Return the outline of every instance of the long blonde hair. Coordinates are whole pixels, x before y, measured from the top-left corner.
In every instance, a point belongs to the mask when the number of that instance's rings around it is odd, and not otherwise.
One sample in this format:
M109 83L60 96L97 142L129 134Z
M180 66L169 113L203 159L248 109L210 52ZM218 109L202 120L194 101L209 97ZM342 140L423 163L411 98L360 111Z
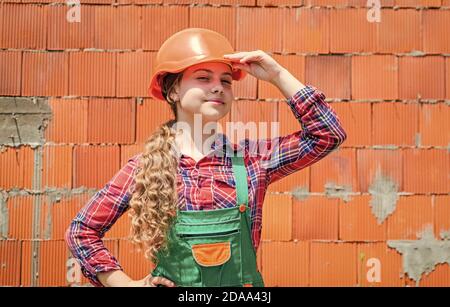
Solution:
M182 73L168 74L162 79L162 92L165 99L169 104L175 117L160 126L147 140L135 174L135 181L130 202L131 232L131 241L143 249L146 258L156 263L157 252L166 246L167 240L167 234L176 212L177 200L177 171L178 159L175 148L175 138L176 132L172 127L177 119L176 101L170 95L176 85L181 81Z

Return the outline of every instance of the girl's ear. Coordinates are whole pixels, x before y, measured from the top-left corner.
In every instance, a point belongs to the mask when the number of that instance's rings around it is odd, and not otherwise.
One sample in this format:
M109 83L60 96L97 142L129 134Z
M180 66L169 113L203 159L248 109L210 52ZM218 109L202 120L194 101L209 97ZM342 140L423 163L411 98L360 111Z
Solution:
M171 97L172 101L178 101L180 100L179 93L179 84L175 84L173 88L173 89L170 94L170 99Z
M179 101L179 96L177 92L173 91L172 92L170 95L171 100L176 102Z

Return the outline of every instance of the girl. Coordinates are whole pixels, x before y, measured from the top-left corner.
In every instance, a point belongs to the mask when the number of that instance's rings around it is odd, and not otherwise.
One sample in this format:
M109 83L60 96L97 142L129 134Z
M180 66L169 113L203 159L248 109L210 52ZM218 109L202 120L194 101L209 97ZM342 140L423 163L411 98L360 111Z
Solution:
M166 100L170 106L175 119L164 124L147 140L143 153L135 156L92 198L73 220L66 233L66 240L73 254L79 262L83 273L95 286L264 286L263 281L256 264L256 252L260 239L262 220L262 206L268 185L321 159L335 149L347 138L337 116L325 99L324 94L312 86L305 86L269 55L260 50L234 53L229 41L217 32L199 28L188 28L175 34L165 41L158 52L149 90L154 98ZM287 99L287 103L303 129L289 135L253 141L246 139L238 144L231 143L226 134L217 133L218 121L229 112L234 98L231 85L233 80L241 80L247 73L276 86ZM132 280L122 269L118 262L103 245L101 238L127 209L130 209L133 241L145 249L146 257L157 265L152 273L139 280Z

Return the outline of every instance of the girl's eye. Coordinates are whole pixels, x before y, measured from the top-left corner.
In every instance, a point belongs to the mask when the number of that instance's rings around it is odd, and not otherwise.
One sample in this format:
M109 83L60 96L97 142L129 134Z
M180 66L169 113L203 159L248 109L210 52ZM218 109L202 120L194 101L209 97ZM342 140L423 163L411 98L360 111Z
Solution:
M200 77L196 79L200 80L209 80L209 78L205 77ZM233 84L229 81L225 80L222 81L225 82L228 84Z

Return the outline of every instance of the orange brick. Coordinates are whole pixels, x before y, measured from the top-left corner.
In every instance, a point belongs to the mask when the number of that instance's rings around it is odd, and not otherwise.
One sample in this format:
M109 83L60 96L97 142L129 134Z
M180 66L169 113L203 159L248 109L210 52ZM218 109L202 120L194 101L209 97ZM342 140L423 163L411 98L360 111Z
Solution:
M42 185L44 189L48 187L71 188L72 184L72 156L73 158L72 150L73 150L72 146L51 146L45 145L43 153L43 162Z
M263 242L261 247L262 249L262 273L265 285L269 287L274 287L279 286L290 287L307 286L309 282L309 242Z
M358 285L366 287L400 287L404 285L402 262L402 256L394 250L388 248L385 242L380 242L378 243L364 243L358 244L358 255L357 259L358 263Z
M292 196L288 194L268 194L266 196L263 208L263 216L264 226L262 229L262 240L289 241L292 239Z
M116 78L116 54L109 52L74 52L70 54L69 61L69 95L90 96L115 96Z
M256 0L209 0L209 4L214 4L229 5L233 5L248 6L252 6L256 5Z
M142 103L138 103L136 109L137 115L136 124L136 142L141 143L147 140L154 132L158 127L169 120L175 118L167 102L163 101L156 100L150 99L144 99Z
M445 96L445 80L444 82L445 69L444 58L440 56L428 56L426 57L401 57L399 60L399 98L404 99L416 99L419 97L427 99L443 99Z
M187 6L170 6L166 7L158 6L147 6L142 8L142 46L144 50L159 50L164 41L177 32L190 26L188 18L189 15Z
M387 145L408 146L412 146L416 145L416 140L419 130L418 124L419 110L419 105L415 103L382 102L373 105L373 118L372 122L373 130L373 145Z
M380 225L371 210L370 203L370 196L366 195L359 196L354 196L350 202L344 202L343 200L339 200L339 239L346 241L369 241L386 240L386 222Z
M59 99L51 98L49 102L53 115L45 132L45 137L47 141L58 143L83 143L87 142L87 126L88 104L88 99Z
M339 185L354 192L359 190L359 186L357 178L356 157L355 149L346 149L339 148L331 153L323 159L311 165L311 192L322 192L326 191L329 185Z
M143 251L138 251L137 247L128 240L119 240L119 247L118 260L126 273L133 279L141 279L150 274L154 267L152 263L144 257Z
M51 240L49 241L43 241L39 242L39 265L38 286L63 286L67 284L66 272L67 262L69 258L69 251L66 244L64 240Z
M0 272L0 286L14 286L16 287L20 285L20 271L21 261L20 263L21 255L21 241L11 240L0 240L0 257L1 261Z
M450 39L443 30L450 28L450 12L447 10L424 10L423 13L423 50L427 53L436 53L441 54L446 53L450 53Z
M382 177L386 177L397 186L398 191L403 191L403 166L402 152L397 150L364 149L358 149L357 153L358 169L358 177L361 192L365 193L369 192L370 186L374 184L377 180L381 180Z
M374 99L396 99L398 96L398 65L396 56L384 55L374 55L370 56L352 56L352 99L365 99L369 98Z
M242 122L245 126L246 137L252 140L278 137L278 135L272 135L272 127L275 127L278 122L278 103L274 102L254 101L248 101L241 100L233 102L231 110L231 122L235 123ZM230 129L234 131L228 131L227 134L230 138L230 141L234 143L238 143L244 135L240 129ZM230 126L229 129L237 126ZM243 136L241 137L238 133L239 133Z
M94 47L94 39L95 31L92 30L95 28L95 6L85 5L81 5L76 8L80 11L81 22L76 22L74 16L68 20L67 16L69 9L65 6L54 6L48 7L48 12L47 29L48 33L47 42L47 48L51 50L78 49L90 48Z
M124 144L134 143L135 139L135 118L136 106L134 99L89 99L88 120L88 142L93 143L119 143Z
M310 183L309 185L310 173L310 167L308 167L301 170L302 171L297 171L285 177L270 184L267 191L270 192L288 192L295 193L297 189L305 190L309 191Z
M398 201L394 213L387 219L387 235L389 240L414 240L418 239L418 235L427 227L433 224L432 199L428 196L418 196L401 196Z
M450 285L450 266L447 262L442 264L437 264L434 270L428 274L423 274L419 284L422 287L449 287Z
M441 3L441 0L395 0L395 5L401 7L439 7Z
M265 9L250 7L237 7L237 14L236 45L236 51L243 51L252 50L257 46L257 48L266 52L282 52L282 39L283 19L285 18L284 9L280 8L263 8Z
M448 193L448 188L450 185L448 173L449 173L449 162L448 153L446 150L432 149L408 149L404 151L404 191L416 193Z
M351 92L351 58L342 56L308 56L306 59L306 66L305 79L307 84L312 84L323 92L326 96L328 98L349 99Z
M129 159L138 154L143 152L144 150L144 146L141 144L137 144L133 145L122 145L120 149L121 162L120 163L121 167L122 167L127 163Z
M33 205L35 198L41 196L31 196L27 195L25 196L18 196L10 197L7 201L6 205L8 212L8 229L7 238L12 239L33 239Z
M450 7L450 0L442 0L442 6L445 7Z
M341 243L312 242L311 247L310 282L310 286L355 286L357 283L357 277L356 244L346 243Z
M119 53L117 56L117 97L131 97L135 96L144 97L149 95L147 90L150 82L151 72L154 54L149 52L141 52L129 52Z
M347 102L332 102L331 106L338 116L348 136L345 142L342 146L348 147L355 146L368 146L372 144L372 119L371 115L372 111L371 103L365 102L358 103L358 102L351 103Z
M420 144L427 146L447 146L450 142L450 107L441 102L437 104L422 104L420 108L419 124L420 130Z
M22 90L22 95L27 96L62 96L67 95L68 89L68 57L67 53L59 52L46 53L24 52L23 57Z
M141 6L95 6L95 47L102 49L140 49L142 44L141 25Z
M388 9L383 9L381 12L381 21L379 24L378 51L385 53L396 53L411 52L415 50L422 50L421 38L420 37L421 30L420 11L409 9L396 10Z
M163 2L163 0L118 0L117 3L122 4L157 4L162 4Z
M190 4L193 2L189 0L163 0L163 4L178 4L176 5L185 4ZM194 3L197 4L207 4L208 2L208 0L198 0Z
M2 35L0 41L0 48L23 49L45 49L46 41L46 28L47 12L46 7L42 6L32 5L8 4L4 4L2 8L3 19L2 30Z
M74 151L74 189L82 186L90 188L101 188L112 179L112 178L119 170L120 157L119 152L119 146L75 146Z
M301 5L301 1L293 0L257 0L257 6L297 6Z
M233 81L232 86L232 90L235 98L246 99L256 99L258 94L257 93L257 89L258 79L257 79L251 75L247 74L242 80L238 81L237 82Z
M0 94L3 95L19 96L20 94L21 74L22 52L8 51L0 51Z
M348 4L348 0L333 0L331 4L329 0L304 0L304 4L308 6L324 6L341 7L345 6Z
M304 240L338 240L338 222L339 218L338 211L338 200L317 196L312 196L302 200L294 199L292 213L293 235L293 239Z
M106 233L105 238L110 239L129 239L131 234L131 218L129 217L127 212L125 212L113 225L110 230Z
M21 273L20 282L21 286L26 286L30 287L32 284L32 261L33 257L32 246L32 242L28 240L26 241L21 241L22 245L21 246Z
M436 195L434 201L434 212L435 210L434 217L435 237L440 238L442 232L446 232L450 231L450 219L448 218L450 215L450 195Z
M446 98L449 99L450 99L450 60L448 57L445 61L446 65L446 69L445 67L446 73L445 77L446 81Z
M283 48L283 52L290 53L302 52L323 53L328 53L329 49L329 25L330 21L329 14L329 10L325 9L303 8L290 8L286 10L286 16L284 21Z
M190 8L189 15L189 26L192 27L208 28L221 34L226 37L234 48L236 45L236 7L207 7L195 6Z
M332 10L330 14L330 51L334 53L363 52L372 52L376 47L376 31L377 23L372 23L367 21L367 8L355 9L349 8L347 9Z
M89 193L80 194L71 196L54 197L50 196L43 199L41 214L41 238L45 240L53 239L64 240L65 232L68 228L70 224L77 214L85 204L89 198Z
M0 152L0 169L2 170L0 173L0 185L3 189L8 190L13 188L17 188L21 189L26 188L31 189L34 170L33 166L34 162L34 150L27 146L22 146L18 148L9 148L2 152Z
M233 102L231 112L231 121L234 122L242 121L243 123L254 122L258 123L261 122L271 123L272 122L276 122L278 118L278 103L274 102L254 101L247 101L241 100Z

